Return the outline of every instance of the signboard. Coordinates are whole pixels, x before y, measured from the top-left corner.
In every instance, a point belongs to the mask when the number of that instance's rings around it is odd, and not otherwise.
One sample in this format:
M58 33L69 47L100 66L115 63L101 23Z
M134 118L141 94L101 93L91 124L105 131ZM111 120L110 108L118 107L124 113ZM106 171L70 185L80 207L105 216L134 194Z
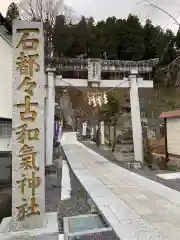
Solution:
M44 51L43 28L43 24L38 22L34 22L15 20L13 23L13 110L12 121L13 125L12 142L12 217L15 227L19 229L27 229L40 228L44 226L45 200L45 190L44 151L44 97L44 87L45 83L44 74Z
M88 59L88 80L94 82L92 81L96 82L99 82L101 78L101 64L100 59Z

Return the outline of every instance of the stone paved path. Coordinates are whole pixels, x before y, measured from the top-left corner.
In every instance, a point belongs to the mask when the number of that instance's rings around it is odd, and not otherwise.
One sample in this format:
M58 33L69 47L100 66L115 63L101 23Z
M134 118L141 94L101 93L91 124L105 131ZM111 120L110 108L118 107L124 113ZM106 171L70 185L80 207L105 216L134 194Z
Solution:
M121 240L176 240L180 239L180 224L179 220L180 214L180 193L144 177L140 175L127 170L114 164L82 144L75 142L67 143L65 140L63 147L69 162L74 172L99 208L102 214L107 220L113 228Z
M164 179L158 176L159 171L152 171L147 168L143 168L145 169L129 169L130 171L135 172L154 181L158 182L175 190L180 191L180 177L175 179ZM99 148L94 144L86 142L82 142L84 145L96 152L102 156L106 158L110 161L124 168L126 168L126 167L121 161L117 161L114 156L110 150L106 150L108 149L107 146L105 151L103 148ZM162 172L164 172L163 170Z

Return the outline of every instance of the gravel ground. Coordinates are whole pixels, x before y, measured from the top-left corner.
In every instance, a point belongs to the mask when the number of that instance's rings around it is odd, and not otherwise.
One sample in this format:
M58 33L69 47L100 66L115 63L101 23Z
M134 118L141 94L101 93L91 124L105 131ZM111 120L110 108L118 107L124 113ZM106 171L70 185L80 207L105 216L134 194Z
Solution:
M70 177L71 189L72 189L71 194L71 198L66 200L61 200L61 186L62 170L62 166L61 161L54 161L54 167L50 167L50 169L47 169L46 172L46 211L57 211L58 213L59 232L63 234L63 218L66 217L81 215L90 213L90 208L87 202L88 197L85 190L81 187L81 185L77 179L69 168ZM61 152L62 156L62 159L66 159L66 158L63 152Z
M11 187L9 188L4 188L0 189L0 224L3 219L3 218L8 217L11 215L11 211L12 197L12 191Z
M87 195L86 193L72 173L70 174L70 178L72 189L73 189L71 198L67 200L61 201L61 183L62 169L57 169L54 166L53 168L46 170L45 183L45 193L46 197L45 206L46 212L58 212L59 233L63 233L63 217L74 216L79 215L86 214L90 213L90 208L88 204L87 203ZM3 202L0 198L0 223L4 217L7 217L11 215L11 187L8 192L9 193L5 195L5 198ZM6 188L3 192L1 189L1 196L5 192ZM58 170L58 174L59 178L56 173L57 171Z
M90 207L87 202L88 200L88 196L86 192L82 187L78 180L77 179L74 175L72 171L69 168L70 172L70 181L72 190L71 193L71 197L72 198L65 200L59 202L58 211L59 228L59 232L62 233L63 233L63 218L66 217L81 215L90 213Z
M94 143L86 141L83 142L83 144L93 150L106 158L110 161L133 172L135 172L143 176L152 180L160 183L175 190L180 191L180 179L172 179L168 180L160 178L155 175L158 173L164 173L164 171L154 171L150 170L146 167L145 167L142 169L131 169L127 168L125 164L121 162L116 159L115 158L112 153L111 150L107 150L107 148L101 148L103 147L98 148Z
M59 204L59 202L61 198L61 189L60 185L61 181L59 178L58 180L56 176L53 172L53 174L50 174L46 175L45 192L46 190L46 212L56 212Z

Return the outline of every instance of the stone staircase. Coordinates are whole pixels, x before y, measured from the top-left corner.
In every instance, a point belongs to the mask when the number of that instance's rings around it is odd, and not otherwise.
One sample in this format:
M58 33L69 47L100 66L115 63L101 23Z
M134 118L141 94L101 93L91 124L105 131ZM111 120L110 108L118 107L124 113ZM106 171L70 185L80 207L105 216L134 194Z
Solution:
M133 144L132 129L130 128L126 128L122 130L120 134L117 135L117 143L122 144Z
M131 117L130 113L126 113L120 117L117 124L117 143L124 144L133 144L132 126L131 121Z
M62 92L61 95L60 100L60 104L63 114L63 116L65 120L65 124L72 127L73 129L74 127L75 120L74 117L74 112L72 106L72 104L70 100L70 96L68 91L64 92Z

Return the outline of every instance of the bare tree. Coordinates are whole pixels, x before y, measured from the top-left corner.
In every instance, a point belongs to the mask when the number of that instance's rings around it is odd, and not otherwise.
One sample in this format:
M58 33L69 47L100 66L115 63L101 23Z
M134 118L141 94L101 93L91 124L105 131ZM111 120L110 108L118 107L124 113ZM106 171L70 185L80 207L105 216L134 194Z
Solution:
M21 19L32 21L40 21L44 23L44 27L45 47L45 53L46 57L51 57L52 55L53 48L52 47L52 39L53 29L56 19L57 15L63 14L64 8L64 0L21 0L19 4Z
M47 58L52 57L53 53L52 37L53 35L53 28L56 21L56 17L59 15L63 15L67 24L69 23L73 23L78 21L81 19L73 10L73 9L66 5L64 5L64 0L21 0L18 6L19 6L20 14L21 19L32 21L40 21L44 23L44 27L45 49L45 57Z
M64 2L63 0L22 0L21 2L20 0L19 6L22 18L26 20L33 20L45 22L47 21L49 22L51 26L55 23L56 16L60 14L63 14Z
M170 13L161 7L156 4L155 4L148 0L142 0L137 3L140 4L138 3L143 3L143 2L151 7L155 8L159 10L170 17L174 22L176 24L179 26L180 26L180 24L174 16Z
M78 23L82 18L83 16L80 14L76 14L78 13L74 11L73 8L70 7L66 5L64 7L64 17L67 24L73 23L74 24Z
M55 24L56 16L60 15L64 15L64 17L67 23L71 22L75 23L80 21L82 17L82 16L78 14L70 7L64 4L64 0L21 0L19 6L21 17L22 19L27 20L32 20L45 22L49 21L50 26L52 26Z

